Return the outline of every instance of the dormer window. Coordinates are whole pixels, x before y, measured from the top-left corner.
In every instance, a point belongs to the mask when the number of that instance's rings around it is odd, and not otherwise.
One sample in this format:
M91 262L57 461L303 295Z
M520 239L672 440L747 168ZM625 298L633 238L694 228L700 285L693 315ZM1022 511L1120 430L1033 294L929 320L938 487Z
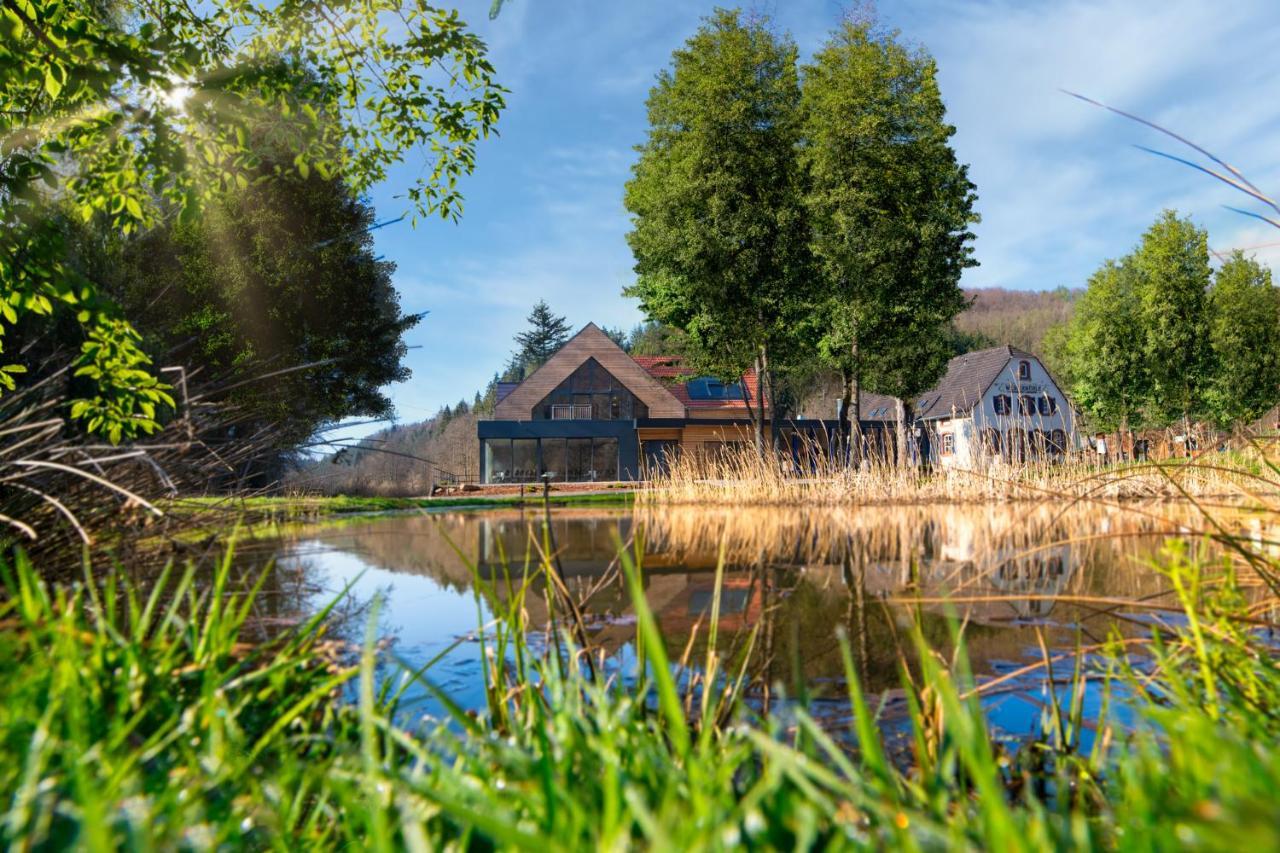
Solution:
M1018 372L1018 376L1019 380L1031 380L1031 367L1030 362L1026 360L1019 361Z

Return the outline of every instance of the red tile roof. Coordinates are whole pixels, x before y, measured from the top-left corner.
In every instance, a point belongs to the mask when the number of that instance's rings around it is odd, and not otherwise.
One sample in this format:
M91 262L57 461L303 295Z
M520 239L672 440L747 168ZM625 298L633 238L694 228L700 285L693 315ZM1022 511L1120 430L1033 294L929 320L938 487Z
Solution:
M697 378L683 367L681 358L677 356L632 356L633 360L655 378L662 382L677 399L688 408L704 408L747 409L746 401L741 400L691 400L686 385L687 380ZM754 408L759 398L759 384L756 371L752 369L743 374L742 381Z

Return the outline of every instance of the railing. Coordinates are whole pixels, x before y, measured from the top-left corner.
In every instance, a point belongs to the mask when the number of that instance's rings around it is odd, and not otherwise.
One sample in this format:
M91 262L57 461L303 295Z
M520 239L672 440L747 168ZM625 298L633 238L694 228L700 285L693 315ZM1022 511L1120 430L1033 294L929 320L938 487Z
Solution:
M588 404L560 404L562 405L551 405L551 419L556 420L588 419L592 419L592 407Z

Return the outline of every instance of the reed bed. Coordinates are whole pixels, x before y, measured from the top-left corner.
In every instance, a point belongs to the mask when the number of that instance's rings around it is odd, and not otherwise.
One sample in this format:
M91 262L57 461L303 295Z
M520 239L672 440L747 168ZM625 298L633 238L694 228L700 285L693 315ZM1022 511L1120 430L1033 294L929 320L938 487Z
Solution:
M1123 500L1242 497L1280 499L1280 474L1275 467L1273 453L1249 442L1237 451L1204 453L1192 459L1172 459L1101 466L1081 456L1016 463L980 455L973 464L952 466L899 466L874 456L856 468L821 452L807 453L804 464L797 464L791 452L759 452L745 444L713 453L684 453L669 459L662 470L654 471L637 494L637 502L653 504L748 505L812 505L1018 501L1058 498L1069 500Z

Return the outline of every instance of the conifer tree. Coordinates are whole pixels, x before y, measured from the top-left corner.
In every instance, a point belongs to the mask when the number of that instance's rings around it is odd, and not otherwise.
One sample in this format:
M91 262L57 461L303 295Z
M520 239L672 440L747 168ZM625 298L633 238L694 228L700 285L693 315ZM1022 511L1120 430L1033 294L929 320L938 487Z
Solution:
M540 299L534 306L528 318L529 330L515 335L515 342L519 348L513 356L512 366L520 375L516 378L523 378L544 363L562 347L569 337L570 327L565 317L554 315L546 301Z

